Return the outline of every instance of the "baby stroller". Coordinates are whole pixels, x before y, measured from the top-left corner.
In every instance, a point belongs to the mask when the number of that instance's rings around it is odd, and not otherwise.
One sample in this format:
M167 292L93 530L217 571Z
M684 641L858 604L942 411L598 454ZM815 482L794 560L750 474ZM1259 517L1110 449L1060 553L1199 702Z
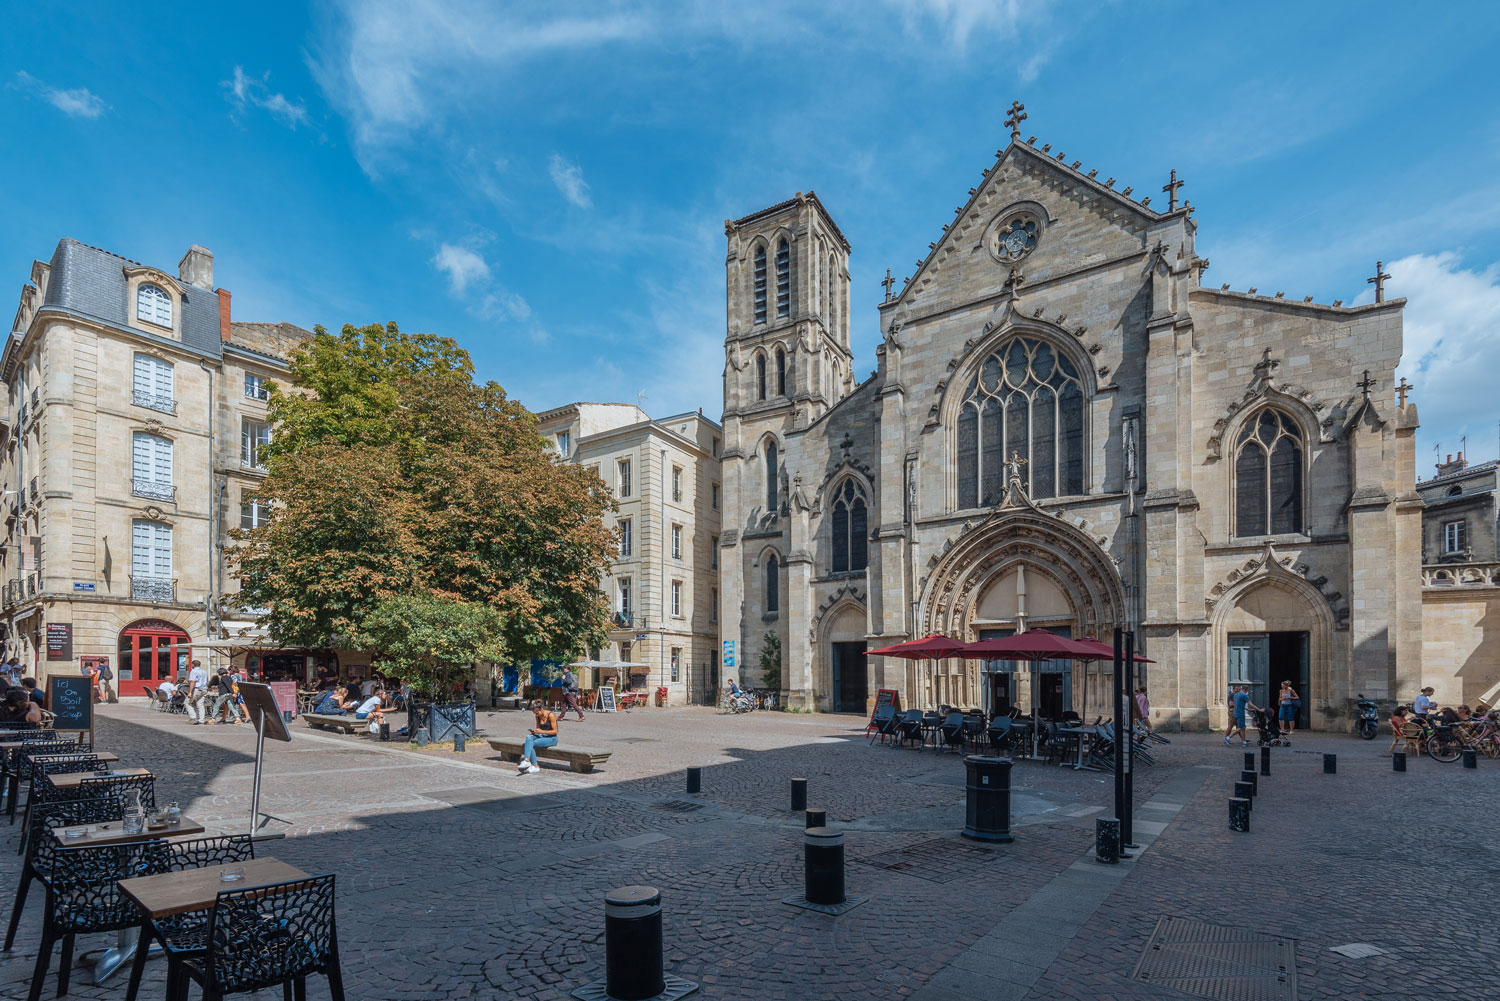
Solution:
M1259 734L1259 746L1291 746L1290 739L1281 734L1277 720L1274 713L1267 709L1260 709L1255 712L1255 724Z

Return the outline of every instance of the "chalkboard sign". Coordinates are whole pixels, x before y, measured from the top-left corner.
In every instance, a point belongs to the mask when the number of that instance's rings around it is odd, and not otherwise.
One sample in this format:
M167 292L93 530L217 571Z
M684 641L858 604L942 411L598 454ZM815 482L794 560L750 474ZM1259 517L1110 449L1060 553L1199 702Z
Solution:
M876 717L888 706L895 714L900 714L901 710L899 692L894 689L880 689L877 693L877 697L870 721L867 725L867 732L876 726Z
M615 699L616 693L613 686L606 685L599 689L596 701L596 710L603 712L616 712L617 708Z
M69 662L73 660L73 642L72 623L58 623L48 622L46 626L46 660L51 661L60 661Z
M57 731L92 731L92 686L90 676L67 676L53 675L48 680L48 706L54 715L53 729Z

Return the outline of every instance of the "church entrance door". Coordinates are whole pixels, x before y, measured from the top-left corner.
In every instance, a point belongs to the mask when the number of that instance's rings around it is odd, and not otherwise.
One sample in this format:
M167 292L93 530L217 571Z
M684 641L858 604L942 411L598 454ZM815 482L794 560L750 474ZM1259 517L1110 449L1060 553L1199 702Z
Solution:
M1306 728L1309 722L1311 698L1307 688L1309 677L1309 633L1305 631L1280 631L1261 633L1229 633L1228 681L1230 686L1246 684L1252 704L1276 710L1280 683L1284 680L1290 681L1303 702L1297 713L1297 728Z
M832 645L832 711L863 714L867 709L868 677L866 662L866 644L861 642L836 642Z

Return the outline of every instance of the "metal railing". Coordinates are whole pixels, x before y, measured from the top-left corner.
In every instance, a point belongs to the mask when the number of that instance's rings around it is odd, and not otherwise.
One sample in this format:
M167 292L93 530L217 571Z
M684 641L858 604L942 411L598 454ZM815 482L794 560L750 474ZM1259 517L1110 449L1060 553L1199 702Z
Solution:
M263 386L257 387L246 385L244 392L247 398L263 401L268 401L269 397L269 390Z
M175 486L171 484L139 479L132 479L132 496L168 501L175 501Z
M38 477L32 477L29 483L29 492L31 501L36 502L39 498Z
M170 603L175 602L176 579L146 577L139 577L132 575L130 581L132 599L160 603Z
M40 395L39 388L34 388L31 392L31 403L34 411L39 411L41 398Z
M40 588L40 573L36 572L26 575L24 581L26 598L31 598L36 596Z
M177 402L173 398L139 390L133 390L132 401L134 405L165 413L175 414Z
M26 404L22 403L19 408L18 415L18 427L23 428L27 425L29 416L29 410Z
M3 591L0 591L0 595L3 595L3 604L7 607L12 606L18 603L20 599L21 587L20 583L16 581L9 581L4 584Z
M1451 587L1500 586L1500 563L1495 562L1483 563L1473 562L1423 566L1422 571L1422 583L1424 587Z

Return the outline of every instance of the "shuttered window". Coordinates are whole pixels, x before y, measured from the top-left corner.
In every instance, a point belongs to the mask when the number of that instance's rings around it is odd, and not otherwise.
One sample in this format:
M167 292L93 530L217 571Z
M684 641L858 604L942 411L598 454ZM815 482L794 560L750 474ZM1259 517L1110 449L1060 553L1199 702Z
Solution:
M172 298L163 290L154 284L143 284L138 287L137 296L137 319L168 328L172 327Z
M133 437L132 472L132 495L164 500L173 500L173 441L157 435L145 433L135 433Z
M142 353L136 353L133 359L132 401L135 405L169 413L175 412L173 378L173 366L164 360Z
M172 543L172 526L161 522L138 520L132 523L132 576L143 579L170 580L173 574Z

